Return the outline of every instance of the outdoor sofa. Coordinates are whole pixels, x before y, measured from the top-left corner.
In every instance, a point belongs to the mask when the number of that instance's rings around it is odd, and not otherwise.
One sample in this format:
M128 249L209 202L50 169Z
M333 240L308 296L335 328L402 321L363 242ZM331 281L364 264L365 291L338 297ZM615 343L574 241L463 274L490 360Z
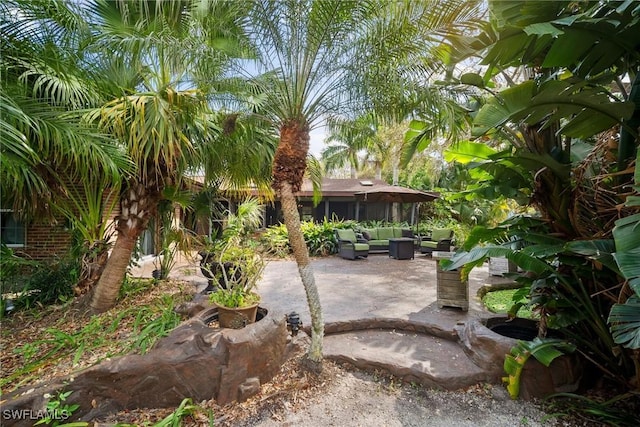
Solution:
M336 229L335 234L338 245L338 254L343 258L353 260L360 257L367 258L369 251L369 246L364 239L357 237L353 229Z
M412 230L406 228L394 227L378 227L376 228L364 228L360 229L360 233L369 246L369 252L378 252L389 251L389 239L394 238L415 238L414 234Z
M450 252L452 241L454 234L453 229L433 229L430 236L421 237L420 240L419 249L421 253L431 255L433 251L439 251Z

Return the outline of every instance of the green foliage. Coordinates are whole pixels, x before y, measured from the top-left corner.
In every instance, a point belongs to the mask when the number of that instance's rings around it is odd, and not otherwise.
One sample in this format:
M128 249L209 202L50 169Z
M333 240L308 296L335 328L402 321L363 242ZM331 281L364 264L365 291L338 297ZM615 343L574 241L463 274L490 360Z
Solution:
M262 210L257 198L248 198L239 204L235 214L229 213L227 227L223 230L221 238L211 243L203 255L207 260L207 264L211 274L223 287L210 295L211 301L224 306L231 307L243 306L257 297L254 290L265 268L265 262L262 255L251 242L252 235L262 223Z
M0 384L3 388L17 380L27 380L40 369L65 359L74 366L79 363L88 355L101 354L103 358L135 351L142 354L149 350L159 338L165 336L180 323L180 317L173 309L179 301L175 296L165 295L144 305L132 304L132 301L137 301L144 292L154 285L152 279L128 279L123 286L123 296L119 302L121 309L95 316L81 323L74 329L49 328L40 335L39 339L17 347L13 350L22 360L22 367L11 374L3 377ZM123 335L113 336L123 324L128 325Z
M16 309L28 309L37 306L66 302L73 297L73 289L77 281L80 266L78 260L63 260L23 264L29 267L6 282L2 284L15 291L18 295L14 302Z
M176 410L159 422L153 425L153 427L178 427L182 426L182 419L190 415L194 414L198 407L191 402L193 401L189 398L184 398Z
M638 415L634 407L634 403L638 398L638 392L629 392L612 398L607 400L598 399L571 393L557 393L551 396L551 409L555 412L549 417L561 417L567 415L575 415L587 422L591 422L597 425L603 425L615 427L635 427L638 423Z
M476 227L464 245L465 252L459 252L448 262L443 261L447 268L463 268L463 273L467 275L470 269L492 256L503 256L518 265L526 274L521 274L516 280L521 283L528 292L529 304L539 320L539 330L543 333L549 328L558 330L576 344L584 354L590 354L590 360L605 373L623 383L633 370L633 364L629 354L614 351L615 343L608 327L604 322L615 300L598 298L603 291L617 286L618 269L612 255L615 249L612 240L593 240L567 241L558 236L550 235L547 222L537 218L515 217L494 228ZM629 327L633 328L634 323L629 323Z
M13 250L4 244L0 245L0 281L5 291L8 283L16 278L20 274L23 269L36 266L36 262L16 255Z
M223 288L209 295L212 301L229 307L237 307L252 299L253 292L264 271L265 263L263 256L250 247L242 246L236 239L232 239L225 245L212 254L211 263L208 264L212 274L219 283L224 284Z
M616 303L611 309L608 321L611 325L611 331L617 344L621 344L626 348L635 350L640 349L640 213L617 220L613 233L616 249L613 256L620 271L620 275L626 280L633 293L624 303ZM640 194L640 150L638 150L635 169L633 189L636 195L627 198L626 205L640 207L640 199L636 194ZM640 373L637 368L636 378L640 380Z
M483 305L490 311L494 313L507 313L511 316L531 319L533 316L531 310L527 306L529 301L527 297L528 289L523 292L522 289L510 289L506 290L496 290L488 292L482 299Z
M354 221L340 221L336 220L330 221L326 219L320 223L316 223L312 221L303 221L301 224L303 235L311 256L325 256L333 254L337 252L337 242L335 239L335 229L353 228L358 224ZM270 227L262 233L260 241L267 252L279 257L285 257L291 252L288 237L288 233L284 224L274 226Z
M151 308L145 307L140 309L136 316L134 323L133 332L135 339L130 348L142 354L146 353L155 343L156 341L165 336L180 323L180 317L174 310L175 301L170 295L164 295L155 308Z
M352 221L329 221L325 218L323 222L319 223L315 223L311 221L305 222L301 224L303 235L311 256L326 256L337 252L337 243L335 239L335 230L346 228L354 224Z
M209 297L210 301L218 305L230 308L238 308L247 307L256 304L260 301L260 295L253 293L248 293L238 288L232 288L230 289L220 289L210 294Z
M278 224L267 228L260 236L260 241L261 243L268 253L278 257L283 258L291 253L291 249L288 237L288 233L285 224Z
M567 352L571 352L575 351L575 346L565 341L557 339L544 339L536 338L531 341L518 341L515 347L511 348L511 353L506 356L504 364L504 369L507 376L502 379L507 385L507 389L512 399L517 399L520 391L520 380L523 368L528 359L533 356L541 363L548 367L553 360Z
M34 425L43 425L42 424L54 427L80 427L87 426L88 422L82 422L64 423L63 421L71 417L75 411L79 408L78 404L69 405L63 402L68 398L72 391L68 391L66 392L59 392L55 398L50 397L46 405L46 416L34 424Z

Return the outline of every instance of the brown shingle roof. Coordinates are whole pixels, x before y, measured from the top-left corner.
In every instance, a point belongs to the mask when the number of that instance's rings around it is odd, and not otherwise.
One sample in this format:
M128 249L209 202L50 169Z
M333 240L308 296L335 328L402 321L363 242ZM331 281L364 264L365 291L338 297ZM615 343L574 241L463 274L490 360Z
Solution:
M436 193L428 193L404 187L388 185L385 181L377 179L341 179L323 178L322 185L322 191L323 197L353 197L358 196L358 198L363 199L362 195L365 193L377 194L386 193L395 193L407 195L413 195L417 197L432 200L440 196ZM303 197L313 197L313 188L310 180L305 179L300 191L296 196Z

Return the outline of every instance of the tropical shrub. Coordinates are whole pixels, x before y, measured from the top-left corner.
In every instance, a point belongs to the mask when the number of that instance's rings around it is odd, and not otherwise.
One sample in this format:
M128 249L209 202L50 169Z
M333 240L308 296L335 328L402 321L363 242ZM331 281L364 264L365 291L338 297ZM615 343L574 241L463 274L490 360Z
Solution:
M291 253L291 249L288 238L288 233L285 224L278 224L267 228L260 236L260 241L267 253L271 254L277 257L283 258Z
M303 235L311 256L325 256L337 253L337 242L335 238L335 229L355 228L357 224L355 221L341 221L337 220L329 221L325 219L323 222L318 223L311 221L303 221L301 224ZM288 233L283 223L266 229L261 235L260 240L263 246L267 252L279 257L284 257L291 253L288 237Z
M448 268L462 267L465 272L492 256L503 256L518 265L524 272L518 279L529 299L528 305L539 320L539 338L546 337L548 328L556 330L558 335L567 339L608 379L624 385L636 375L632 352L618 351L618 347L607 324L607 317L618 300L618 295L613 291L619 287L620 270L614 259L616 248L613 239L585 240L570 240L550 233L549 223L541 218L525 217L515 217L494 228L476 227L464 245L464 250L453 257ZM626 324L626 338L637 334L638 328Z
M74 288L77 282L80 269L80 261L69 259L64 259L55 261L41 262L30 262L26 268L2 285L16 292L17 297L14 301L16 309L27 309L36 306L65 302L74 296Z

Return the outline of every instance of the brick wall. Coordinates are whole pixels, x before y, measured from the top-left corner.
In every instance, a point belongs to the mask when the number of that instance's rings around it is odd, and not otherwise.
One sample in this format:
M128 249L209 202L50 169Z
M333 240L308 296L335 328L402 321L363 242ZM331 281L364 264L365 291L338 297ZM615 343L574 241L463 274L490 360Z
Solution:
M23 255L35 260L49 260L63 257L68 254L72 241L72 235L69 229L66 219L61 217L51 221L34 220L26 225L26 244L23 248L12 248L16 254ZM107 232L112 232L112 240L115 240L114 226L112 220L120 211L119 203L116 203L115 207L109 220L110 226ZM105 202L104 207L108 206L108 193L106 190L104 196ZM81 191L80 185L75 190ZM115 194L111 197L117 197Z
M52 259L63 257L67 254L71 245L72 238L70 230L66 227L66 221L63 219L52 224L36 220L28 224L26 228L26 246L22 248L14 248L14 251L19 254L24 254L30 258L37 260Z

